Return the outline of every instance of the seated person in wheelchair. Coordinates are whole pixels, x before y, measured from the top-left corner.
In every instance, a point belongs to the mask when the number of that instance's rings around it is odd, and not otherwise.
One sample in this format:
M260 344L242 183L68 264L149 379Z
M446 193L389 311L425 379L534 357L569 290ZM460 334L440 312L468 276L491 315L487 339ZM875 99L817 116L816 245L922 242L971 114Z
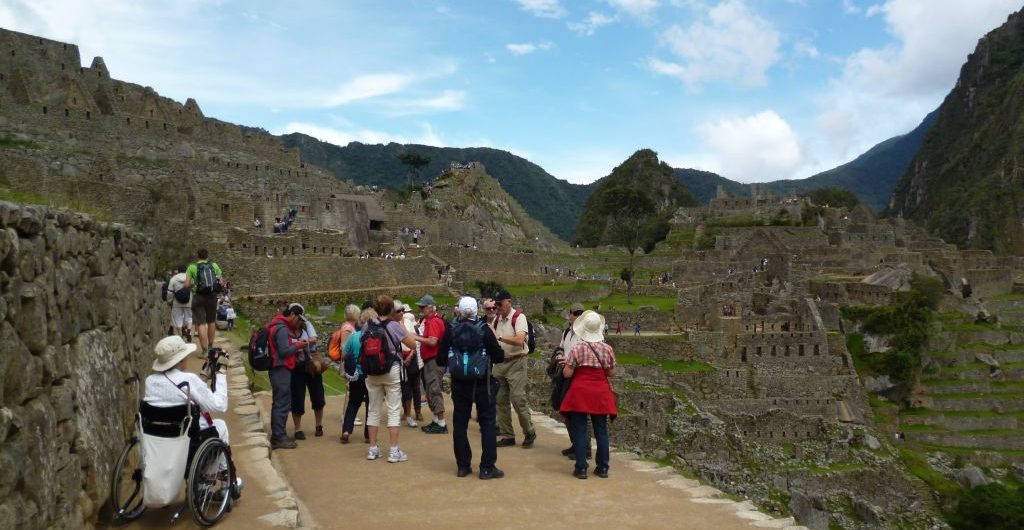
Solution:
M229 435L226 423L221 419L213 419L210 413L226 413L228 404L227 393L226 366L222 365L217 369L215 391L212 391L206 379L206 374L200 375L185 371L188 356L198 348L195 343L187 343L178 336L169 336L160 340L155 348L156 359L153 364L154 373L148 376L145 381L145 392L143 401L152 406L161 408L179 406L191 402L201 410L199 431L212 427L216 429L218 437L229 444Z

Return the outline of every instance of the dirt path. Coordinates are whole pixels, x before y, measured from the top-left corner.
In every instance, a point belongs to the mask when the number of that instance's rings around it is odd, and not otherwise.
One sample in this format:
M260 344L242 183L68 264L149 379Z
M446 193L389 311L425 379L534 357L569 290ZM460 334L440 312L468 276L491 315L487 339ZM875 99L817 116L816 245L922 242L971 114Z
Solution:
M442 524L450 528L547 528L567 524L578 527L657 529L714 529L785 528L794 524L792 519L776 520L753 510L752 505L720 498L720 492L623 453L614 453L609 480L592 476L586 481L572 477L573 463L558 452L568 445L568 437L556 421L535 414L539 437L533 449L499 448L497 465L507 473L502 480L482 481L475 477L456 478L451 435L429 435L403 425L399 444L409 455L409 462L392 464L382 460L366 461L367 444L362 443L361 427L348 445L339 444L342 398L328 398L324 437L314 438L311 414L304 418L304 429L308 437L296 450L277 451L274 456L312 517L302 524L321 528L361 527L384 523L395 529L432 527ZM470 432L475 467L479 458L479 430L471 423ZM260 396L261 407L269 407L269 396Z

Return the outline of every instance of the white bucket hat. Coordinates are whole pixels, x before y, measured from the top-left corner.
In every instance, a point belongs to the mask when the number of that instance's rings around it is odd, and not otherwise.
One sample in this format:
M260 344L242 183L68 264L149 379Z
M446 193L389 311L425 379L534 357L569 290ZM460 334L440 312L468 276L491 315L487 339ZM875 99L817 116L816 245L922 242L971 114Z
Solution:
M156 357L152 367L154 371L161 372L171 369L181 361L197 349L197 345L193 343L186 343L179 335L174 335L163 338L159 341L154 349Z
M586 342L600 342L604 340L605 317L592 310L586 310L578 317L573 324L573 331L582 340Z

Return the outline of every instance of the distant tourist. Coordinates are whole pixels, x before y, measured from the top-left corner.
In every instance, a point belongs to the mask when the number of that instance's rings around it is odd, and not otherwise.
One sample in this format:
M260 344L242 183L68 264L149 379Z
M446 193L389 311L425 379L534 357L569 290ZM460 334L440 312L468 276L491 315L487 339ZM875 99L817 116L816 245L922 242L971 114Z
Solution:
M223 281L221 269L217 263L210 260L207 249L201 247L197 252L197 261L189 265L186 271L185 287L192 289L191 311L194 323L198 332L200 345L203 355L213 346L216 334L217 296L222 290Z
M634 336L639 336L641 332L641 326L639 322L634 323Z
M480 429L481 441L481 455L478 475L480 479L495 479L504 477L504 472L496 467L497 452L495 419L498 383L490 374L503 362L505 353L497 341L492 330L486 323L477 319L477 302L471 297L462 297L457 306L457 317L446 330L441 342L441 350L446 357L446 366L452 371L453 441L458 477L465 477L472 473L472 452L467 433L471 413L474 405Z
M179 267L175 270L181 271L171 277L168 283L168 289L171 299L171 321L174 335L179 335L187 342L192 343L192 313L191 308L192 290L185 286L187 276L184 271L186 267Z
M588 467L587 454L590 444L587 428L588 418L592 424L597 447L595 475L604 478L608 477L610 457L608 422L617 415L617 407L608 378L615 375L616 360L612 347L606 343L602 332L605 322L604 317L593 311L585 311L572 325L580 340L566 356L562 376L574 379L561 403L560 412L568 418L572 435L575 458L574 477L586 480Z
M262 223L260 219L259 218L255 218L254 222L254 226L256 229L260 229L262 227Z
M618 320L616 324L616 333L617 335L621 335L623 327L622 322L621 320Z
M532 420L527 394L528 378L526 357L528 353L527 341L528 325L526 315L520 311L513 309L511 295L505 290L500 290L495 297L498 313L492 324L492 328L504 352L504 361L495 367L494 376L499 384L497 399L497 427L500 440L496 443L498 447L512 446L516 444L510 409L514 408L524 433L523 448L532 448L536 438L536 434Z

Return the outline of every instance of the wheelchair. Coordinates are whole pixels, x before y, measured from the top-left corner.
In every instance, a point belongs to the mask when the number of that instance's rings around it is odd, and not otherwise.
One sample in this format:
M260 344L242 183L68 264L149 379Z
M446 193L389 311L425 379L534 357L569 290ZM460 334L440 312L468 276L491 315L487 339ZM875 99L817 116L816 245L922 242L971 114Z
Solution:
M186 458L184 482L186 489L186 499L170 518L172 524L178 520L186 508L190 509L195 520L200 526L211 526L217 523L231 510L233 502L238 499L240 492L236 487L236 473L229 446L220 439L215 428L199 429L200 409L191 403L172 407L155 407L140 400L133 433L129 438L113 469L110 485L110 499L115 521L122 523L138 519L147 510L144 481L146 465L145 459L153 458L157 461ZM187 434L189 439L187 454L160 454L143 456L143 434L168 439L175 439ZM139 376L135 375L124 383L135 383L138 395ZM178 480L172 476L166 480Z

